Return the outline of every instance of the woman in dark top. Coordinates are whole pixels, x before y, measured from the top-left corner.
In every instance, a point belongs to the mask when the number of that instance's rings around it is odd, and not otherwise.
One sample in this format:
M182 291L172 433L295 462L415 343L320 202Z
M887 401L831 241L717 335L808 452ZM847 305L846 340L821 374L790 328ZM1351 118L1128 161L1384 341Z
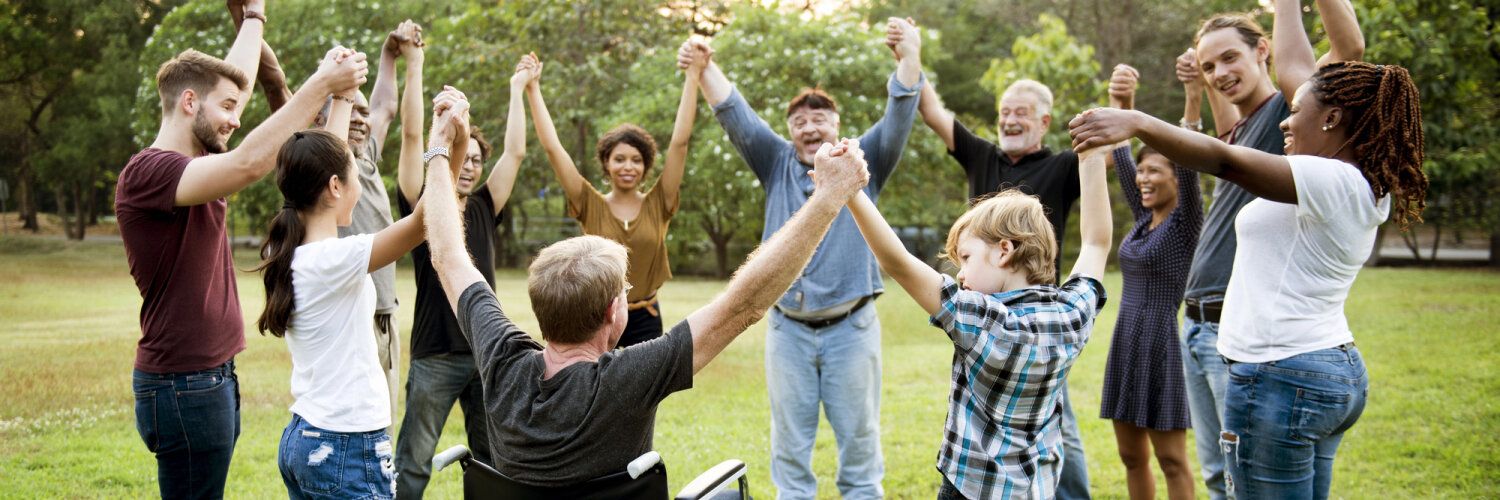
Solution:
M1135 160L1131 158L1129 145L1116 148L1113 153L1121 189L1136 221L1121 243L1118 256L1123 279L1121 303L1106 367L1100 416L1113 421L1120 456L1127 469L1127 482L1132 498L1153 496L1155 488L1149 460L1153 450L1168 484L1169 498L1191 498L1194 482L1186 452L1186 429L1191 426L1180 349L1177 336L1177 311L1183 295L1190 263L1204 217L1196 172L1177 166L1151 148L1145 146Z

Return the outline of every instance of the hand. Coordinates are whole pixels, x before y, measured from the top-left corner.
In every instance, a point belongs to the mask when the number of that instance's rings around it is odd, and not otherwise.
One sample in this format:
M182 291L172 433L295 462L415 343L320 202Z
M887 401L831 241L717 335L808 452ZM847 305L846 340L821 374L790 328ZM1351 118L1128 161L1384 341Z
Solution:
M408 55L413 51L425 47L425 43L422 39L422 27L409 19L404 21L389 33L382 48L385 52L393 56L403 56Z
M1186 90L1190 92L1201 92L1206 86L1206 81L1199 66L1194 48L1189 48L1176 59L1176 73L1178 80L1184 84Z
M904 19L893 17L888 19L886 34L886 44L893 52L898 61L913 55L920 55L920 46L921 38L913 19L909 17Z
M335 47L326 54L313 78L324 84L327 91L332 94L341 94L352 89L356 89L365 83L368 70L365 54L343 47Z
M515 68L515 72L511 79L511 85L513 90L517 90L524 89L539 81L542 64L537 57L534 52L523 55Z
M1115 67L1111 77L1108 89L1109 96L1112 106L1122 109L1133 109L1133 100L1138 84L1139 72L1134 68L1125 64L1119 64Z
M467 134L467 113L470 105L464 93L450 86L445 85L442 90L434 99L432 127L429 136L429 146L434 147L440 146L450 147L454 139ZM462 120L458 120L458 115L462 115Z
M265 15L265 9L264 0L226 0L226 7L230 14L237 33L242 25L245 11L256 12Z
M1137 111L1109 108L1095 108L1083 112L1069 122L1069 131L1072 137L1072 145L1075 151L1081 153L1092 148L1109 146L1135 136L1138 132L1140 115Z
M696 72L700 73L709 63L714 52L712 48L706 43L700 40L690 39L684 42L680 47L678 55L677 62L679 69L690 72Z
M845 138L834 144L824 143L815 155L814 170L809 172L815 184L815 194L824 193L845 204L869 182L869 174L863 152L856 140Z

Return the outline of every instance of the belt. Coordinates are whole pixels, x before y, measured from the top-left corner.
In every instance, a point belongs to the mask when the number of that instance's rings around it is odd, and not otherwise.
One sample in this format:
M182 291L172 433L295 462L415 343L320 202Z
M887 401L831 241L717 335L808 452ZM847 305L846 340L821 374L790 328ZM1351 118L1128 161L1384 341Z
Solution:
M1221 317L1223 301L1221 297L1214 297L1208 300L1202 300L1195 298L1188 298L1184 299L1185 311L1185 316L1192 321L1203 323L1219 323Z
M794 321L801 323L813 329L819 329L834 325L846 319L866 305L871 301L872 296L865 296L858 300L852 308L845 312L832 317L819 319L807 320L795 318L784 313L783 316Z
M655 317L659 317L660 314L656 306L656 295L654 292L652 295L639 301L633 302L628 304L628 310L631 311L642 309L646 309L648 313Z

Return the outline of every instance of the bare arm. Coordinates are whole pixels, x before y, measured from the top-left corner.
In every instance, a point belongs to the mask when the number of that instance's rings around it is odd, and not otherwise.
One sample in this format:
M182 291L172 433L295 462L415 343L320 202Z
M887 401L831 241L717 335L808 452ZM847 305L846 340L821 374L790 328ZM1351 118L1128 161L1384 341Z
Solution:
M686 76L670 142L666 154L665 165L656 188L664 189L663 194L668 208L677 205L683 178L697 110L698 81L702 71L690 71L685 72Z
M246 108L250 99L260 66L264 33L264 22L257 17L247 19L239 19L238 33L234 42L223 61L240 70L246 78L247 86L241 88L241 98L237 103L234 113L235 118L239 118ZM251 0L243 3L243 11L260 13L264 17L265 9L264 0ZM231 5L231 13L235 9Z
M474 265L466 247L463 213L456 194L452 172L438 168L428 169L426 180L428 195L423 197L422 204L428 205L423 218L433 266L437 273L452 310L457 314L457 303L462 292L475 283L484 281L483 275Z
M688 316L687 320L693 335L693 372L698 373L735 338L747 328L759 320L801 273L835 217L851 197L868 183L869 175L856 142L846 139L836 147L826 145L819 153L815 164L818 174L813 195L780 230L758 247L736 273L722 293L707 305Z
M342 91L364 82L365 67L363 53L343 53L343 60L336 62L335 53L345 49L336 49L330 52L324 63L293 97L288 106L271 115L267 120L253 130L237 148L227 153L194 158L188 165L179 181L175 196L176 206L189 206L201 204L228 196L255 182L274 168L276 153L291 134L308 126L331 92Z
M568 199L576 199L582 196L587 182L578 171L575 163L559 139L553 122L542 95L539 78L527 87L534 126L539 140L552 168Z
M705 99L711 106L716 106L729 97L733 90L734 86L714 61L710 60L703 70L701 75L700 82Z
M1265 153L1254 149L1229 145L1215 138L1181 129L1139 112L1098 108L1082 113L1070 123L1074 149L1080 151L1115 143L1134 135L1178 165L1215 175L1238 185L1257 196L1281 203L1295 203L1297 199L1294 182L1289 164L1284 156Z
M257 77L271 112L275 112L289 102L293 94L289 89L285 74L273 49L266 42L262 41L261 55Z
M930 80L921 90L919 106L919 111L924 123L942 139L948 151L954 150L954 116L952 112L946 109Z
M1365 51L1365 41L1352 4L1349 0L1315 0L1330 44L1330 51L1319 64L1343 61L1361 61Z
M877 207L864 192L860 192L849 204L851 212L860 230L883 270L899 283L918 304L930 315L936 313L941 306L940 290L942 283L942 275L918 258L908 253L894 231L878 211Z
M347 96L343 96L335 94L331 100L328 117L326 119L323 129L343 140L347 143L350 120L351 120L352 103L347 100Z
M396 58L406 57L413 53L422 52L421 27L407 19L388 35L382 47L378 71L369 101L370 111L369 123L370 132L368 140L383 142L391 123L398 113L399 107L396 73Z
M424 51L419 48L406 56L405 86L400 102L401 140L398 159L397 181L401 194L409 204L415 206L422 192L423 186L423 171L422 158L424 116L423 87L422 83Z
M1238 107L1223 94L1214 89L1207 89L1206 93L1211 115L1214 121L1214 130L1219 137L1224 138L1241 119Z
M526 152L525 105L523 101L527 86L530 80L529 76L518 69L511 81L509 105L502 153L486 182L497 214L504 208L513 190L516 177Z
M1300 0L1276 0L1272 39L1273 53L1278 87L1289 102L1297 88L1311 77L1316 68L1316 60L1313 48L1304 27L1301 15Z
M1112 215L1106 178L1105 157L1110 154L1110 145L1083 151L1080 155L1079 165L1080 193L1080 225L1081 245L1079 254L1070 274L1084 275L1102 280L1112 243ZM1203 138L1202 134L1195 134Z

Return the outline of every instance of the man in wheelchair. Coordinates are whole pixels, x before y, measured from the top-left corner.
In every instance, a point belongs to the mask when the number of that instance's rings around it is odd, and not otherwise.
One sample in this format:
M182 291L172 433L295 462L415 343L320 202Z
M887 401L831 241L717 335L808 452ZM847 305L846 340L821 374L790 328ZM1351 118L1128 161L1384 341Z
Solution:
M744 330L759 320L799 275L836 217L851 225L843 206L869 182L862 153L854 140L824 145L815 158L815 190L795 216L752 254L719 296L656 339L615 351L627 319L626 249L610 240L592 236L575 237L544 248L529 268L528 291L546 346L542 346L509 320L466 253L459 200L452 196L427 196L425 221L432 260L465 336L470 341L483 384L486 416L495 469L516 482L539 487L564 487L620 472L631 461L651 450L656 407L669 394L692 387L692 378ZM434 167L428 174L428 193L454 193L450 174Z

